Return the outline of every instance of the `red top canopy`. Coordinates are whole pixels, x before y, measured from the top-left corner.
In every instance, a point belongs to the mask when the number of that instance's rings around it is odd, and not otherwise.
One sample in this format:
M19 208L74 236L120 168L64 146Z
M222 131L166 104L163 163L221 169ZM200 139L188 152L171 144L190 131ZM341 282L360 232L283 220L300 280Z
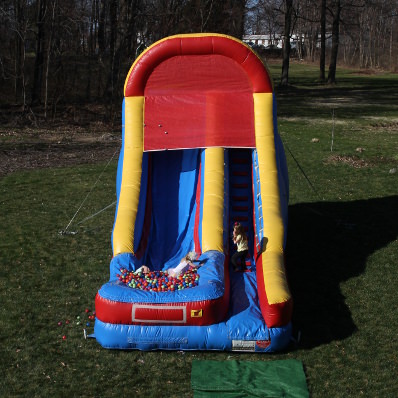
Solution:
M262 62L252 50L241 42L228 36L213 35L188 35L170 37L154 44L136 60L127 77L125 87L125 96L145 96L144 124L144 150L155 150L219 146L226 147L255 147L254 130L253 93L272 92L272 84L266 68Z

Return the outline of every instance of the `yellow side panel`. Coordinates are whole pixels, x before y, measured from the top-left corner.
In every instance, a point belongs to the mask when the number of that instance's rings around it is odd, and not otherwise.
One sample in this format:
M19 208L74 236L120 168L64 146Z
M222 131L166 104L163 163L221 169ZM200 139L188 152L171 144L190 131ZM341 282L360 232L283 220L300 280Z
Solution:
M139 198L142 169L143 145L143 119L144 97L125 97L125 119L124 142L123 167L121 186L118 207L115 224L113 232L113 254L115 255L126 252L134 253L134 230Z
M223 252L223 225L224 203L224 149L216 147L206 148L204 174L202 230L202 252L213 250Z
M284 229L280 205L278 177L274 139L273 116L273 93L254 93L254 100L255 125L256 145L258 153L259 172L261 189L262 207L264 230L264 237L266 241L265 251L262 255L262 263L264 279L264 284L269 304L275 304L287 301L291 297L287 282L284 265L283 252Z

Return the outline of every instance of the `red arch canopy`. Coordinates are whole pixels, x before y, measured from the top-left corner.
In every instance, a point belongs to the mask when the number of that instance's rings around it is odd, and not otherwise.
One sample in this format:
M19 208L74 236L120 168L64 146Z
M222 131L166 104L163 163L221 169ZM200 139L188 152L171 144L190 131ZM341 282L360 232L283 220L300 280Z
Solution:
M127 77L125 85L125 96L145 96L144 125L144 150L156 150L215 146L230 147L255 147L254 128L253 93L272 92L272 83L265 66L253 51L241 42L228 36L212 34L175 36L158 42L149 48L136 60Z

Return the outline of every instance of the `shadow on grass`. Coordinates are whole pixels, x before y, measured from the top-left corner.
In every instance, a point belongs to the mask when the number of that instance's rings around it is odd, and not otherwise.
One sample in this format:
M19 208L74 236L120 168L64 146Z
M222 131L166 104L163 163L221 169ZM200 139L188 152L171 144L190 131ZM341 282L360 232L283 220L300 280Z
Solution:
M304 88L294 86L290 86L286 88L279 87L277 92L278 104L278 117L285 117L296 115L303 117L319 117L326 112L324 108L339 108L343 111L339 112L340 117L349 118L356 117L360 115L364 117L380 116L380 110L384 114L396 111L396 104L398 100L398 81L393 81L386 79L374 79L360 84L356 80L357 86L329 86L319 85L308 86Z
M367 258L373 253L396 239L398 232L398 196L340 203L336 202L301 203L289 207L289 232L287 246L287 269L295 306L293 318L293 326L302 332L300 347L311 348L337 340L345 339L354 333L357 329L340 289L340 283L361 274L365 271Z

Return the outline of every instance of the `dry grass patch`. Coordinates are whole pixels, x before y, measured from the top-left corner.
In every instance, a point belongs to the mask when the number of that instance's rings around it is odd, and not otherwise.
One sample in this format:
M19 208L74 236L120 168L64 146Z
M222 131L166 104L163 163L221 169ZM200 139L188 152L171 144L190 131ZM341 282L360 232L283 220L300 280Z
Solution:
M352 167L357 168L362 168L369 167L371 166L370 162L366 161L355 156L350 156L333 154L328 157L326 161L326 164L346 164Z
M398 133L398 119L380 118L372 118L372 122L370 123L370 127L373 129L383 129L384 131L388 131L394 133Z
M332 113L330 113L330 118L325 118L303 117L278 117L278 121L297 122L304 123L314 125L329 124L333 124L341 126L348 126L352 124L353 124L351 120L335 119L333 121Z
M358 156L332 154L326 159L325 163L334 165L341 164L345 164L357 169L371 167L373 167L384 164L394 164L398 165L398 160L382 156L375 157L367 160L359 158ZM356 148L359 153L362 150L358 150L363 148Z
M74 166L80 164L95 163L110 160L120 148L121 142L120 133L99 129L93 129L74 127L65 127L50 129L35 129L31 128L17 129L6 128L0 129L0 177L4 176L17 171L39 168Z

